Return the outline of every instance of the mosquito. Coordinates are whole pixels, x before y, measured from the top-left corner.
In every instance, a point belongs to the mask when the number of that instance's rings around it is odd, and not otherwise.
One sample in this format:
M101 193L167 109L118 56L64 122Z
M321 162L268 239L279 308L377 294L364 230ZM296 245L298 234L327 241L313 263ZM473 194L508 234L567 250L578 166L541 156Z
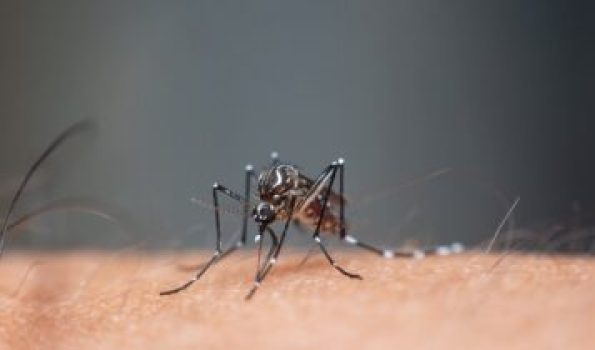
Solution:
M341 274L352 279L362 279L361 275L347 270L338 264L332 256L321 237L321 233L336 236L342 241L378 255L385 258L414 258L419 259L432 254L444 255L461 252L464 247L459 243L443 246L432 247L410 251L399 251L380 248L362 241L354 236L347 233L348 227L345 222L344 172L345 162L343 158L339 158L325 167L317 178L308 177L295 165L280 161L277 152L271 152L271 164L256 176L252 165L245 166L245 190L243 195L233 191L218 182L213 183L212 194L216 232L216 245L214 253L208 261L200 267L194 277L178 287L160 292L160 295L171 295L185 290L198 280L214 265L247 243L248 227L248 220L251 215L258 228L254 241L259 244L257 269L252 287L246 297L247 301L252 298L277 261L283 246L290 224L293 223L312 232L312 239L322 252L330 265ZM243 204L243 213L242 228L236 241L224 248L222 243L219 204L220 193ZM260 264L263 238L264 233L270 235L272 243L263 264ZM258 198L258 203L252 206L250 200L252 181L256 181ZM278 236L271 226L275 222L283 222L282 234ZM338 178L338 193L332 188Z

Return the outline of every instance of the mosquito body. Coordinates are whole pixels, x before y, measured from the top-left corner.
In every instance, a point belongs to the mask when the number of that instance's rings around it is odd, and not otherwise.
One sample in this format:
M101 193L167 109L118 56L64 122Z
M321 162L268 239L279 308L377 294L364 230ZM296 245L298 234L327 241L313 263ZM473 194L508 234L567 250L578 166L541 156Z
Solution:
M386 258L402 257L407 258L422 258L427 255L434 254L445 255L462 251L463 247L457 243L447 246L434 247L409 251L398 251L379 248L360 240L352 235L347 234L348 227L345 218L344 175L344 160L340 158L325 167L317 178L311 178L302 173L297 166L279 161L277 154L273 151L271 164L256 177L252 165L247 165L245 169L245 191L243 196L218 183L214 183L212 192L217 240L214 254L198 271L194 277L179 287L161 292L161 296L174 294L186 289L202 277L205 272L219 261L247 243L248 221L251 216L258 228L254 241L259 243L258 254L258 264L253 287L245 298L250 299L254 294L277 261L285 240L291 222L312 232L312 239L320 249L331 266L345 276L355 279L363 279L360 275L346 270L335 262L320 236L322 233L338 237L341 241L361 248ZM219 200L220 193L243 204L243 222L240 236L233 240L229 246L223 247L221 239ZM262 253L262 237L265 233L270 235L272 243L263 264L260 264ZM258 201L255 205L250 205L251 183L256 180ZM271 226L275 222L283 222L282 234L278 236ZM338 192L332 189L338 181Z
M294 165L283 164L273 166L262 171L258 178L258 192L260 201L253 210L252 216L258 224L269 224L275 221L285 220L291 216L293 222L300 226L316 229L319 220L321 222L320 229L321 233L339 234L341 230L341 223L338 217L343 214L337 212L339 203L346 201L343 197L332 191L328 194L328 199L325 204L326 197L320 193L325 190L322 186L314 187L314 181L303 175Z

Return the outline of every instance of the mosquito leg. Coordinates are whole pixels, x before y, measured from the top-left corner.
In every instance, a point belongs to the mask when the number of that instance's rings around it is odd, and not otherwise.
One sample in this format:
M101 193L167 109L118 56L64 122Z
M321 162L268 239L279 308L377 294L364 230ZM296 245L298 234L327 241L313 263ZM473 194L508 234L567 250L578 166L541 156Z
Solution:
M256 274L253 287L246 296L246 300L251 299L261 284L264 279L268 274L276 262L279 256L288 231L289 225L292 220L293 216L293 209L295 205L295 199L292 199L290 206L292 208L287 219L286 220L283 231L278 242L275 246L275 250L271 249L263 266ZM268 230L272 237L276 237L274 233L269 227L265 228ZM260 251L259 253L259 259L260 257ZM274 254L270 253L274 252Z
M180 286L172 289L160 292L160 295L169 295L174 294L186 289L201 278L208 269L221 260L228 256L239 248L240 244L236 244L223 251L215 251L209 260L201 266L201 268L192 279L188 280L187 282Z
M334 268L342 274L350 278L358 279L362 279L364 278L360 275L355 273L352 273L346 270L336 263L334 259L331 257L319 236L316 236L314 239L329 262L333 268Z
M341 158L331 164L318 179L323 179L330 176L328 185L324 192L322 206L319 219L314 233L313 238L333 268L349 278L362 279L362 276L358 274L349 272L337 264L323 244L319 234L321 226L327 206L328 201L338 169L340 173L339 177L340 179L340 216L341 236L345 235L344 213L343 202L343 168L344 160Z
M245 166L245 191L243 211L242 236L241 234L240 244L245 246L247 239L247 231L249 214L250 206L250 193L251 181L254 176L254 172L253 167L250 163Z
M245 300L250 300L254 295L272 266L276 261L275 256L278 256L278 252L282 242L278 240L276 235L273 230L268 227L266 229L269 234L270 234L272 241L271 247L268 252L266 257L262 269L260 264L262 251L262 239L259 241L258 258L257 270L255 275L254 282L253 286L247 295L246 294Z
M202 267L196 274L195 276L184 284L176 288L160 292L160 295L169 295L177 293L188 288L195 282L200 279L207 270L217 262L242 246L243 242L239 240L233 245L224 251L222 249L221 234L221 230L219 210L218 194L220 191L232 199L242 202L247 201L242 196L217 183L215 183L212 190L213 198L213 203L215 215L216 235L216 249L212 256Z
M220 217L219 208L218 193L220 192L237 201L245 203L248 202L248 198L244 198L240 195L230 190L226 187L216 182L213 185L212 193L213 199L213 203L215 215L216 235L217 240L216 247L216 252L222 253L221 244L221 232ZM245 243L242 241L244 234L244 230L247 230L247 225L246 204L244 207L244 223L242 231L242 239L236 245L241 246Z
M179 265L178 268L179 271L188 272L190 272L198 270L204 268L207 264L209 262L203 262L203 263L192 265ZM223 259L235 250L227 249L229 250L226 250L220 255L219 260ZM239 244L236 244L235 249L239 248Z
M354 236L346 234L342 240L347 243L361 248L386 258L411 258L420 259L430 255L448 255L460 253L464 250L464 246L460 243L453 243L449 245L443 245L427 247L410 251L402 251L387 249L383 249L361 241Z
M461 243L454 243L450 245L444 245L413 250L414 251L398 251L387 249L382 249L361 241L353 236L347 234L344 213L344 160L340 158L336 163L339 174L339 187L340 201L339 205L340 223L340 237L342 241L372 252L386 258L394 258L398 257L407 258L413 258L420 259L428 255L449 255L455 253L459 253L465 249Z
M193 278L184 284L178 287L168 290L160 292L160 295L169 295L177 293L189 287L195 282L201 278L208 269L219 261L222 260L241 247L240 241L236 241L236 243L220 253L215 251L210 259L205 263L199 265L193 268L193 270L200 269Z
M262 233L259 232L255 237L255 241L258 242L258 249L256 267L256 272L257 270L256 276L258 276L258 272L261 268L261 260L262 254L263 242Z
M340 232L339 235L341 240L351 244L354 244L360 247L384 256L385 256L395 253L391 251L386 251L375 247L365 243L361 242L352 236L346 234L346 228L344 212L344 161L341 157L337 162L339 175L339 196L340 200L339 205Z
M295 198L293 198L290 204L290 208L292 208L285 223L284 228L279 241L276 249L273 256L267 257L267 261L268 267L266 264L263 268L259 273L261 282L271 269L276 262L281 251L282 246L284 242L288 231L289 225L293 218L293 212L295 204ZM273 230L268 227L267 228L272 234Z
M339 158L336 163L337 163L339 175L339 208L340 230L340 238L343 239L346 234L346 228L344 210L345 201L344 192L344 158Z
M268 228L267 230L269 233L271 237L272 241L272 247L267 254L266 258L264 259L264 263L262 267L261 268L260 264L258 268L260 271L257 270L257 274L261 276L261 282L262 280L262 272L265 268L267 264L271 264L273 257L274 256L279 255L276 253L280 242L275 233L272 229Z
M215 252L208 262L204 265L202 269L191 279L182 285L178 287L168 290L160 292L161 296L174 294L186 289L199 279L200 279L205 272L220 258L220 252Z
M279 243L279 240L273 230L267 227L266 229L271 237L272 243L272 247L267 254L266 258L263 261L262 256L262 250L263 244L262 233L258 233L255 239L259 244L257 258L255 280L257 280L261 273L264 269L274 254Z

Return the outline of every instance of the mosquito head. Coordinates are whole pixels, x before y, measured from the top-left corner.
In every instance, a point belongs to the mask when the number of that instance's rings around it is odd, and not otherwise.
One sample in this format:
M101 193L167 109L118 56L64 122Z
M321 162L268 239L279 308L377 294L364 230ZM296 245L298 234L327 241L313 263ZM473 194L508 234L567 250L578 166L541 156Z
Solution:
M261 202L253 209L253 217L255 221L261 225L265 226L274 221L276 216L275 211L271 204L265 202Z

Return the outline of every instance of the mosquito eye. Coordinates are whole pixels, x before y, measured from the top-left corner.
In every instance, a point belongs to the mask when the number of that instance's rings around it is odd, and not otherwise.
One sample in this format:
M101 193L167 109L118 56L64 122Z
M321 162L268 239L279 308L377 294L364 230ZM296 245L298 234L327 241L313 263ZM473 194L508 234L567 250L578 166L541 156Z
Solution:
M268 222L273 221L275 214L273 209L269 204L265 203L260 203L254 210L253 215L254 219L258 222Z
M260 216L265 217L267 218L272 216L273 213L271 207L267 205L263 206L262 206L259 211Z

